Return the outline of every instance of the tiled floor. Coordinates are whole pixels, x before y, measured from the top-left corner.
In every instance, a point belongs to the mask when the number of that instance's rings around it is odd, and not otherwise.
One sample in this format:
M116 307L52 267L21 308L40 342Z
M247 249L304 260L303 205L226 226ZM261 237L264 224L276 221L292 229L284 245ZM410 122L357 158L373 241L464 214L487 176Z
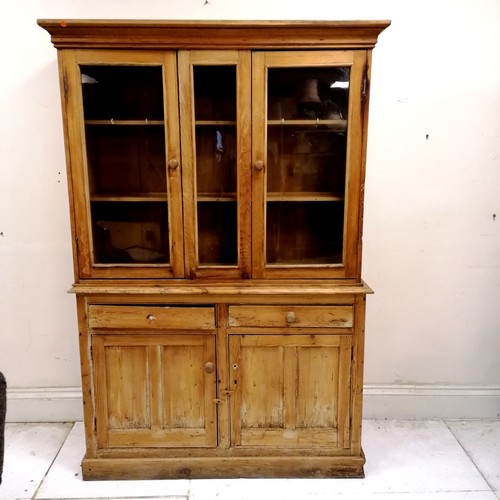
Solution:
M379 499L384 498L410 500L420 499L439 500L500 500L500 420L492 421L383 421L369 420L364 423L364 449L368 459L365 479L358 479L216 480L179 480L82 482L79 464L84 452L83 424L7 424L4 473L0 493L0 500L35 499L111 499L228 500L274 500Z

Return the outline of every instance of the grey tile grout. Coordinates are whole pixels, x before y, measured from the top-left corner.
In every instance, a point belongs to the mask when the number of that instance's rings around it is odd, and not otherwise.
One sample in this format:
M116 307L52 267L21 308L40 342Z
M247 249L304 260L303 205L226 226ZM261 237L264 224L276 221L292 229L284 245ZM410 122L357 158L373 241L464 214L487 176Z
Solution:
M497 496L499 495L494 491L492 486L488 480L467 450L459 439L455 434L448 423L448 421L452 421L443 419L443 421L453 437L462 449L470 461L488 486L491 492ZM460 419L456 421L464 421L464 419Z

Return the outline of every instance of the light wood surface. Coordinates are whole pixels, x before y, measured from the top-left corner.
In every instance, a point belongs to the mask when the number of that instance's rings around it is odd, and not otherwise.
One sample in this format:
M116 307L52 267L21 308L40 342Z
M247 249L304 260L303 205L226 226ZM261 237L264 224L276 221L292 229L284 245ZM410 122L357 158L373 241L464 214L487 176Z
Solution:
M322 306L259 306L255 307L249 306L229 306L229 326L234 327L264 327L271 328L276 327L305 328L333 328L337 327L350 328L353 324L353 310L352 306L334 306L330 307Z
M390 25L390 21L164 21L86 20L41 19L37 23L49 32L54 46L60 49L76 47L97 48L135 49L139 46L152 49L179 48L199 49L272 48L373 48L381 31Z
M215 328L215 316L213 307L188 307L130 306L90 305L89 310L89 328L94 329L113 329L117 330L124 329L160 330L165 329L186 330L211 330Z

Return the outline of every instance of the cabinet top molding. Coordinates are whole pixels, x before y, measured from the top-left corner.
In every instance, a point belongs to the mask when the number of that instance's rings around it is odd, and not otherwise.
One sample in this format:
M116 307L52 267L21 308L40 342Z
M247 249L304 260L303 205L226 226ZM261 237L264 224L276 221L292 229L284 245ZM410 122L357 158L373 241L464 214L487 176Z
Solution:
M390 25L390 21L191 21L123 20L73 20L39 19L37 24L50 33L52 42L57 49L76 48L157 49L282 49L294 49L315 48L332 49L373 48L380 33Z

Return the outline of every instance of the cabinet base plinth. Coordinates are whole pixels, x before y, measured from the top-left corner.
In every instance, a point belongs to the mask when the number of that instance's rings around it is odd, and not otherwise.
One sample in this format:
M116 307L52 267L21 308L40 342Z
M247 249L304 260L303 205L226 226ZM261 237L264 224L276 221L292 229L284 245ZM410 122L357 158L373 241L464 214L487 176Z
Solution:
M320 457L253 457L217 457L203 458L199 457L165 458L84 458L82 462L83 480L127 480L148 479L236 478L364 478L363 466L365 462L365 456Z

